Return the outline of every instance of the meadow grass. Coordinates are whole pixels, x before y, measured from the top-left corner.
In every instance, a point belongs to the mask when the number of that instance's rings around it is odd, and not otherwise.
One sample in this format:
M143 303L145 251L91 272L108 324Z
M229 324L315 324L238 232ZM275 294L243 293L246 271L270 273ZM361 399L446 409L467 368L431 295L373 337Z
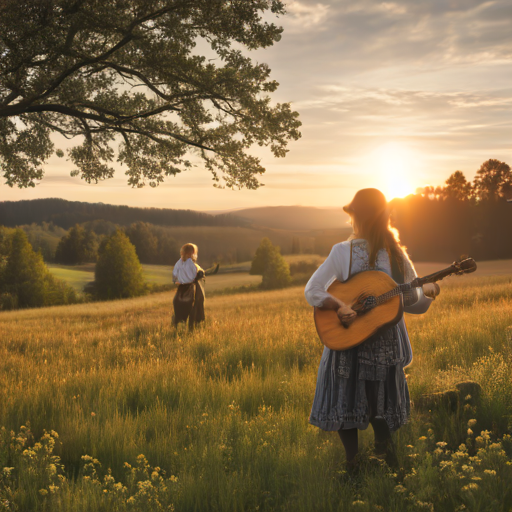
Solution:
M336 434L323 432L307 423L315 386L317 368L323 348L316 335L311 309L303 298L303 286L268 292L214 297L206 301L207 323L192 333L171 327L172 294L164 293L129 300L0 313L0 424L5 427L0 444L0 467L13 467L0 477L0 510L23 510L166 510L172 505L177 510L397 510L509 510L512 506L512 493L506 481L512 478L512 443L508 435L512 402L511 349L506 330L512 323L512 288L509 277L475 277L448 280L426 316L406 316L414 351L414 363L406 370L413 404L424 394L452 388L455 383L471 378L482 385L482 403L475 408L469 401L460 413L413 410L411 421L395 437L401 470L368 465L357 479L349 478L345 472L343 450ZM362 432L360 446L364 455L372 448L372 428Z

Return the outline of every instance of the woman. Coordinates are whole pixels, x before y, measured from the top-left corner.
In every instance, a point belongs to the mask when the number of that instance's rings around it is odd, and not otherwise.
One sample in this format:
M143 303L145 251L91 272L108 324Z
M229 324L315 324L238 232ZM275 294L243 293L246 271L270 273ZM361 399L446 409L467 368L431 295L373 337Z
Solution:
M196 262L198 254L198 248L195 244L187 243L181 248L180 252L181 256L173 268L173 282L179 285L173 300L174 311L173 324L176 325L180 322L189 322L189 328L193 329L195 325L205 320L204 307L204 271Z
M394 462L394 453L390 434L408 421L410 406L408 388L403 368L412 362L412 351L403 317L397 325L381 330L358 346L344 351L332 351L325 346L319 367L316 390L309 422L327 431L337 431L345 448L348 469L355 468L358 449L358 430L367 428L370 422L374 430L376 455L385 457L389 463ZM344 281L355 274L369 270L379 270L387 273L399 283L409 282L416 277L414 269L404 250L400 245L389 225L389 212L384 195L378 189L364 189L357 192L352 202L343 208L351 217L354 233L348 240L334 246L329 256L313 275L306 286L305 295L310 305L336 311L340 321L349 325L357 316L349 305L330 295L326 290L334 280ZM421 289L414 289L404 297L405 311L411 313L425 313L440 288L427 284Z

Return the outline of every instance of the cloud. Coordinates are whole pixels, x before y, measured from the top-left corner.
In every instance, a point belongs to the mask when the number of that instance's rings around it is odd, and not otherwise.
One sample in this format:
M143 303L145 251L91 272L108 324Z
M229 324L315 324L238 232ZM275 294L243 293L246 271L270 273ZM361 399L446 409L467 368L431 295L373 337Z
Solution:
M288 15L284 22L287 31L294 33L302 33L306 30L310 30L314 29L325 30L326 26L322 25L326 19L329 13L329 5L317 2L313 4L309 4L303 1L293 0L286 4L286 7Z
M482 62L498 62L512 57L512 46L510 42L512 6L508 0L485 1L473 0L434 0L382 2L371 0L318 2L306 0L289 4L290 18L283 23L285 29L283 43L294 47L297 58L301 53L303 65L311 57L314 68L342 66L355 70L371 66L383 67L396 63L403 65L408 62L415 66L446 66L453 63L466 64Z

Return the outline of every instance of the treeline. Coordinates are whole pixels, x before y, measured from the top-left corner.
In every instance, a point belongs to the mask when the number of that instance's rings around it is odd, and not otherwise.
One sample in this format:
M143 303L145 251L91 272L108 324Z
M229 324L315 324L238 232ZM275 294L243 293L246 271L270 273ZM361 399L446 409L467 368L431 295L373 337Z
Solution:
M231 214L225 214L214 216L201 212L190 210L155 208L140 208L99 203L88 203L52 198L44 199L0 202L0 224L10 227L28 224L47 222L63 228L68 229L77 224L98 220L107 221L124 227L139 221L164 226L246 226L248 221Z
M413 260L422 261L440 261L447 262L458 258L462 255L470 255L477 260L512 259L512 201L512 171L506 163L492 159L483 163L472 182L468 182L462 171L457 171L450 176L444 186L419 189L417 194L392 201L394 224L399 231L402 243L406 245Z
M94 223L78 224L71 228L59 241L53 259L56 263L67 265L73 265L97 261L98 256L102 241L116 231L119 227L95 220ZM122 230L135 248L138 259L141 263L171 265L179 258L179 247L177 242L161 227L142 222L136 222Z

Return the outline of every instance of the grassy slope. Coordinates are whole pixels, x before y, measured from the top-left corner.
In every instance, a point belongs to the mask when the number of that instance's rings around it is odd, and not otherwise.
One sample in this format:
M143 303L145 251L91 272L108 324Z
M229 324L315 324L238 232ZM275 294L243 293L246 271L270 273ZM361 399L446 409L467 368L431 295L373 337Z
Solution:
M304 302L302 286L280 291L209 298L207 305L207 327L192 334L170 328L171 306L169 293L122 301L0 313L0 376L0 425L15 429L28 420L37 436L45 429L54 429L61 435L58 450L68 468L78 468L80 457L86 453L98 458L119 479L124 475L123 464L144 453L152 465L157 465L179 478L181 492L174 499L177 510L238 510L273 509L296 510L347 510L358 497L373 496L374 502L385 506L396 481L369 474L358 489L338 483L343 457L337 435L323 432L307 424L322 347L316 336L310 307ZM512 400L512 386L507 358L506 328L512 324L512 290L508 277L472 277L449 281L427 315L407 319L416 356L408 372L412 400L427 391L445 389L465 378L479 379L484 389L484 404L472 414L477 420L477 427L505 431L507 420L504 416ZM460 430L452 421L440 422L414 413L411 424L401 429L397 438L400 460L407 469L412 463L406 454L428 427L433 427L438 440L460 443ZM410 501L394 499L393 510L409 510ZM362 447L371 443L371 432L362 434Z
M79 292L83 291L84 286L88 283L94 281L94 264L88 264L74 267L70 266L56 265L47 265L52 274L65 281L72 286ZM236 271L228 274L220 274L207 277L206 286L206 291L217 291L222 289L261 283L261 276L252 276L245 272L240 272ZM172 284L172 267L166 266L142 264L143 274L146 281L150 283L161 284ZM239 270L235 268L232 270Z

